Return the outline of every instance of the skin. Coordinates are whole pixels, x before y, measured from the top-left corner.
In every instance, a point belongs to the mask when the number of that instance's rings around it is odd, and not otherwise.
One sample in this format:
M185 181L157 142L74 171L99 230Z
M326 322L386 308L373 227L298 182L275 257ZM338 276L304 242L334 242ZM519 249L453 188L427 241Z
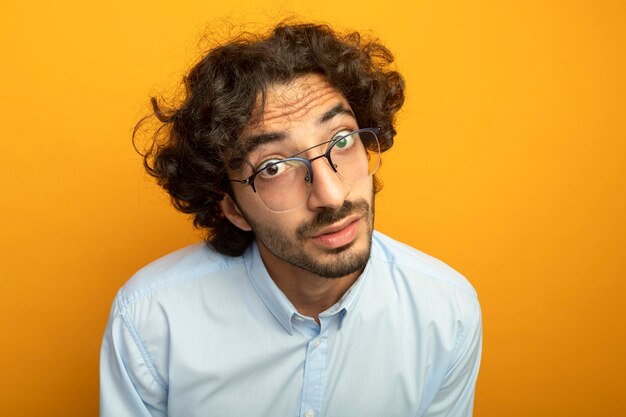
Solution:
M271 277L300 313L318 319L319 314L335 304L360 275L369 257L373 224L373 180L371 176L356 183L346 183L334 172L325 159L321 158L313 162L314 179L308 199L300 206L286 212L273 212L266 207L250 186L234 183L233 191L235 200L227 196L220 202L223 213L237 227L254 232L262 259ZM256 117L244 133L244 137L265 134L273 135L280 139L265 141L246 157L253 167L270 158L291 156L305 149L330 140L338 133L358 129L357 123L345 98L319 75L311 74L297 78L290 83L271 86L268 90L266 105L261 117ZM242 179L252 174L248 166L235 171L229 171L229 177ZM312 158L324 152L324 147L309 150L303 157ZM331 113L339 104L345 111Z

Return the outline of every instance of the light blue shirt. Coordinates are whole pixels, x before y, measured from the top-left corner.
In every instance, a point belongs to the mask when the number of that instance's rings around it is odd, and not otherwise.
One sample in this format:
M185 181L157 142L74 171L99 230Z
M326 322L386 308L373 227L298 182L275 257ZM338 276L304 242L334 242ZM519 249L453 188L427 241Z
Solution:
M319 316L319 325L311 318L300 315L270 277L254 244L240 258L221 255L200 242L161 258L141 270L126 283L115 298L101 348L101 417L145 416L204 417L270 416L277 417L344 417L471 416L481 349L481 313L475 291L462 276L441 262L374 231L371 257L362 275L337 303Z

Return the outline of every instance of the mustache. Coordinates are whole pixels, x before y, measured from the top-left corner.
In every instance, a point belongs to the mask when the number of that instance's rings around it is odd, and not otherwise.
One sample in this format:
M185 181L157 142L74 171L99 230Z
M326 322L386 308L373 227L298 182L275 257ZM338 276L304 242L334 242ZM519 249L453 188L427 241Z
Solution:
M299 238L305 238L314 234L318 230L322 228L333 224L355 213L366 215L370 212L370 204L364 199L353 201L344 201L342 207L337 210L329 209L323 209L318 212L313 219L300 225L296 230L296 236Z

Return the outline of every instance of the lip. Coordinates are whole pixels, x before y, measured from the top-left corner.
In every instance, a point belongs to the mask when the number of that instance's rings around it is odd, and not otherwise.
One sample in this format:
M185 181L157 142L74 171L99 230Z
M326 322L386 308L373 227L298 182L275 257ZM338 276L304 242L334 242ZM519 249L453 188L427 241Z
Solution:
M329 248L338 248L350 244L356 237L359 229L361 217L359 216L352 216L339 223L323 229L311 237L314 241L322 246Z

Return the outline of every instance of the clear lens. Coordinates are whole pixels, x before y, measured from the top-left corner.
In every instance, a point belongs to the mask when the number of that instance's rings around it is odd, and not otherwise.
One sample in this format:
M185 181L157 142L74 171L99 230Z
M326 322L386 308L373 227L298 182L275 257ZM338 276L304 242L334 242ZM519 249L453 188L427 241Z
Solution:
M311 184L309 169L303 159L287 159L268 162L254 178L254 186L259 197L270 210L278 212L290 210L303 204L309 196ZM351 133L333 142L326 152L327 157L337 173L343 180L349 183L353 183L363 180L376 172L380 164L380 151L378 139L374 132L366 130Z
M377 137L372 131L365 130L354 132L335 142L330 150L329 155L331 161L340 177L347 182L357 182L373 174L378 168L380 164L380 156L379 145Z
M310 185L307 180L308 176L308 167L304 161L296 160L292 159L278 162L267 166L264 170L258 173L254 181L257 193L265 205L272 211L285 211L296 207L305 202L309 194Z

